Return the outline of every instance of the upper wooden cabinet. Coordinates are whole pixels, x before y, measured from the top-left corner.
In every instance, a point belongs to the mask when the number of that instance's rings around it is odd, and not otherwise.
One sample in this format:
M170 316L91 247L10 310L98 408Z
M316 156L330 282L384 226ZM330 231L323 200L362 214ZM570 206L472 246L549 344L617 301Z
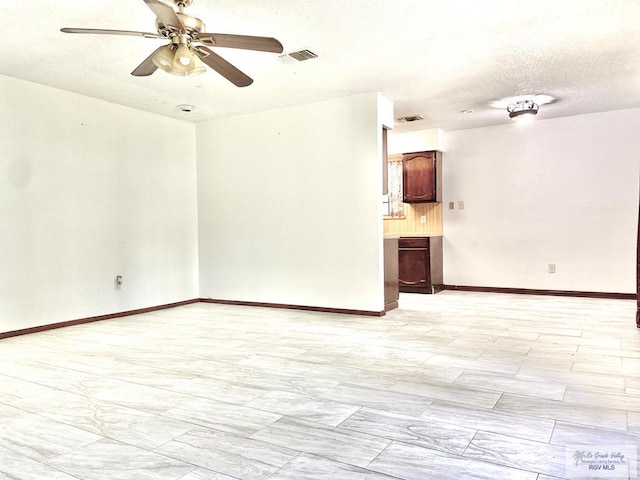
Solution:
M435 151L427 151L403 154L403 203L441 202L442 178L442 153Z

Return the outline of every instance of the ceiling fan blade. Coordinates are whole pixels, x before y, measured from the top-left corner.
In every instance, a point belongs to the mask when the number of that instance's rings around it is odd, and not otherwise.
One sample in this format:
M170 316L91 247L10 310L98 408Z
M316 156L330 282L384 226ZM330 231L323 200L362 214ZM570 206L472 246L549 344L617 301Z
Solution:
M198 33L198 40L201 42L211 46L252 50L279 53L283 53L283 46L276 38L228 34L206 33Z
M146 4L155 14L160 24L164 25L166 27L173 27L181 33L186 33L185 27L173 8L160 0L143 0Z
M153 59L154 55L160 50L165 47L163 45L157 49L150 55L137 67L131 72L131 75L136 76L148 76L152 74L156 71L158 67L154 64Z
M139 36L147 38L163 38L162 36L156 33L133 31L121 30L101 29L79 28L62 28L60 32L68 33L91 34L103 34L114 35L135 36Z
M208 48L203 46L199 46L194 49L203 62L238 87L242 87L249 86L253 81L253 80L226 60L212 51Z

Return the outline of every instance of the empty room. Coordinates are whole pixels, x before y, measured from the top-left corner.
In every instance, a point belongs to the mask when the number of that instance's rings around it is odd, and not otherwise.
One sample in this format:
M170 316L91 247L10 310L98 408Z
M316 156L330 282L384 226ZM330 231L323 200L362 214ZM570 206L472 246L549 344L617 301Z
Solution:
M534 1L330 1L131 0L50 2L33 0L0 4L0 21L7 43L0 74L0 478L27 480L291 480L630 479L639 477L640 413L639 246L640 140L640 4L634 0Z

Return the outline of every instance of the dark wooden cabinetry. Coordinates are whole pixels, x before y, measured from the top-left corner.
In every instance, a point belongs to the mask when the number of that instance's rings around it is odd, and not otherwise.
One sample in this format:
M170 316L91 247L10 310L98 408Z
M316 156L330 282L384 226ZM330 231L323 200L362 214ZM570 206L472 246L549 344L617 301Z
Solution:
M398 308L399 290L399 285L398 280L399 276L398 265L399 243L398 238L384 238L384 286L385 312L397 308Z
M424 293L436 293L443 289L442 244L442 237L400 237L399 242L398 256L399 272L399 288L401 292Z
M637 256L636 260L637 266L637 288L636 292L637 298L637 303L636 324L639 329L640 327L640 211L639 209L638 224L637 249Z
M435 151L427 151L403 154L403 203L441 202L442 166L442 153Z

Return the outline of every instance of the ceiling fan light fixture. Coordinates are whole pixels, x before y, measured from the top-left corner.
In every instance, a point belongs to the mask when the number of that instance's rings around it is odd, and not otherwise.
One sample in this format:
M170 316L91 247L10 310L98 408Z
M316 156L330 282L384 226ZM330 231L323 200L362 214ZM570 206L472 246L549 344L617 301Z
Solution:
M180 44L177 48L175 53L174 60L174 64L179 64L178 68L182 67L186 68L190 66L193 62L193 54L190 50L186 45Z
M202 73L206 70L202 64L198 65L196 61L197 56L193 55L189 58L189 63L185 66L179 58L177 53L176 53L170 70L167 72L179 76L189 76L196 75Z
M179 76L192 76L204 73L207 71L206 67L199 57L195 54L186 46L181 44L176 48L172 45L168 45L160 49L152 58L153 63L159 68L168 73Z
M193 54L192 57L194 65L192 69L188 72L187 76L193 76L205 73L207 71L207 67L205 65L201 60L196 54Z
M166 72L172 73L172 70L174 58L174 51L171 45L166 45L166 46L157 51L157 53L153 56L152 60L155 65Z
M507 109L510 118L530 118L538 113L539 105L535 103L531 100L522 100L512 104L508 105Z

